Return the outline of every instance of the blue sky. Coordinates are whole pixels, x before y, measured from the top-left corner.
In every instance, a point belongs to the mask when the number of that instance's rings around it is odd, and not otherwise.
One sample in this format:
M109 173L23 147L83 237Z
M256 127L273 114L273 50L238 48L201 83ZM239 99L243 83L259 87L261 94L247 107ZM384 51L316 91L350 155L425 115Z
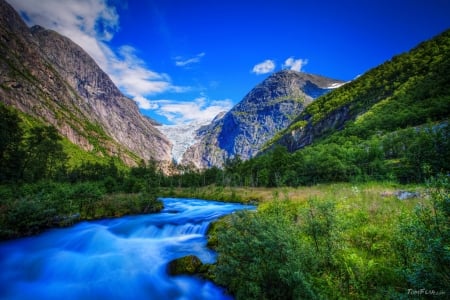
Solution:
M137 102L143 114L147 115L164 124L175 124L211 120L219 111L227 110L237 103L257 84L274 72L288 68L348 81L391 58L450 28L450 1L446 0L320 0L316 1L290 0L241 1L185 0L7 0L19 11L29 25L38 24L57 31L69 37L84 48L110 76L122 92Z

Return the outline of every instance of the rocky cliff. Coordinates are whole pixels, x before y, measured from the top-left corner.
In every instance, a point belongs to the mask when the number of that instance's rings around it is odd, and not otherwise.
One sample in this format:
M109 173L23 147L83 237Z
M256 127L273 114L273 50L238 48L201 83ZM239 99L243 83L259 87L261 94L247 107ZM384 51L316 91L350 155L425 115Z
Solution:
M197 142L187 150L183 157L182 164L192 164L199 168L214 166L221 166L229 158L237 156L245 160L254 156L276 133L285 128L292 122L293 118L297 116L316 98L343 84L343 82L319 76L288 70L273 74L250 91L235 107L220 118L215 119L211 124L200 129L197 134Z
M118 156L128 164L133 164L140 159L149 160L170 161L171 142L153 125L152 121L141 115L136 104L122 94L110 79L84 50L67 38L55 32L36 26L30 30L10 5L4 1L0 0L0 101L1 101L56 127L63 136L88 151L98 152L99 155L111 155Z

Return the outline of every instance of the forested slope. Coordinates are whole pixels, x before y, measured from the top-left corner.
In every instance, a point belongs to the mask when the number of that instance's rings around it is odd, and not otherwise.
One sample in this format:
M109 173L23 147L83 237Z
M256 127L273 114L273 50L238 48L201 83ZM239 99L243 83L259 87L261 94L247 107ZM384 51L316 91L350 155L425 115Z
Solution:
M450 108L450 29L430 40L422 43L409 52L397 56L329 94L324 95L305 109L286 131L282 132L271 142L286 146L291 152L300 149L318 139L328 136L337 130L346 129L345 136L357 136L365 139L376 133L385 133L430 122L439 122L448 119Z

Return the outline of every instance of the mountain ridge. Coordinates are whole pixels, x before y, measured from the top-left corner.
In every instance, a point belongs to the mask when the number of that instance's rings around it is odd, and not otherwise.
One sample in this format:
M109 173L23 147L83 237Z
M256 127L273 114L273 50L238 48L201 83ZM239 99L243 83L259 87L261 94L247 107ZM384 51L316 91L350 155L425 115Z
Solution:
M107 75L84 50L69 39L54 31L45 29L39 26L28 28L15 10L5 0L0 0L0 97L1 101L56 127L61 134L86 151L94 152L101 156L116 156L129 165L134 165L141 159L145 160L170 161L171 142L155 127L153 122L140 113L136 103L122 94Z
M182 163L193 165L198 168L205 168L213 166L221 167L230 158L238 156L245 160L254 156L268 140L272 138L275 133L289 125L291 119L299 114L309 104L316 98L343 84L345 82L321 76L289 70L284 70L273 74L252 89L244 98L222 117L214 121L197 133L197 142L187 150L183 156Z
M407 52L396 56L380 65L370 70L350 83L332 93L326 95L308 107L300 114L296 118L288 128L279 134L278 138L273 140L273 145L283 145L292 153L311 144L316 140L324 138L335 132L356 124L371 123L366 126L366 133L358 132L357 135L366 135L370 132L397 129L413 126L422 125L425 119L434 120L441 120L447 118L450 106L448 96L450 83L448 77L448 71L450 64L448 49L450 49L450 29L425 42L423 42ZM390 116L390 114L400 108L404 109L402 116ZM418 114L425 108L429 115L425 116Z

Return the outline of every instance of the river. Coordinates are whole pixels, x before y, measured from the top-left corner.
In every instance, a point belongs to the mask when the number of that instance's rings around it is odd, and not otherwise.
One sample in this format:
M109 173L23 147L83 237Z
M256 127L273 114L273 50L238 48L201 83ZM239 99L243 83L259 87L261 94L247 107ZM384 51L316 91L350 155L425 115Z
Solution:
M131 216L78 223L74 227L50 230L39 235L0 243L0 299L187 299L231 299L221 288L208 281L190 276L168 276L167 265L171 260L188 255L196 255L205 263L214 263L217 254L206 247L206 231L211 221L237 210L255 208L246 205L192 199L164 198L164 209L159 213L155 214Z

